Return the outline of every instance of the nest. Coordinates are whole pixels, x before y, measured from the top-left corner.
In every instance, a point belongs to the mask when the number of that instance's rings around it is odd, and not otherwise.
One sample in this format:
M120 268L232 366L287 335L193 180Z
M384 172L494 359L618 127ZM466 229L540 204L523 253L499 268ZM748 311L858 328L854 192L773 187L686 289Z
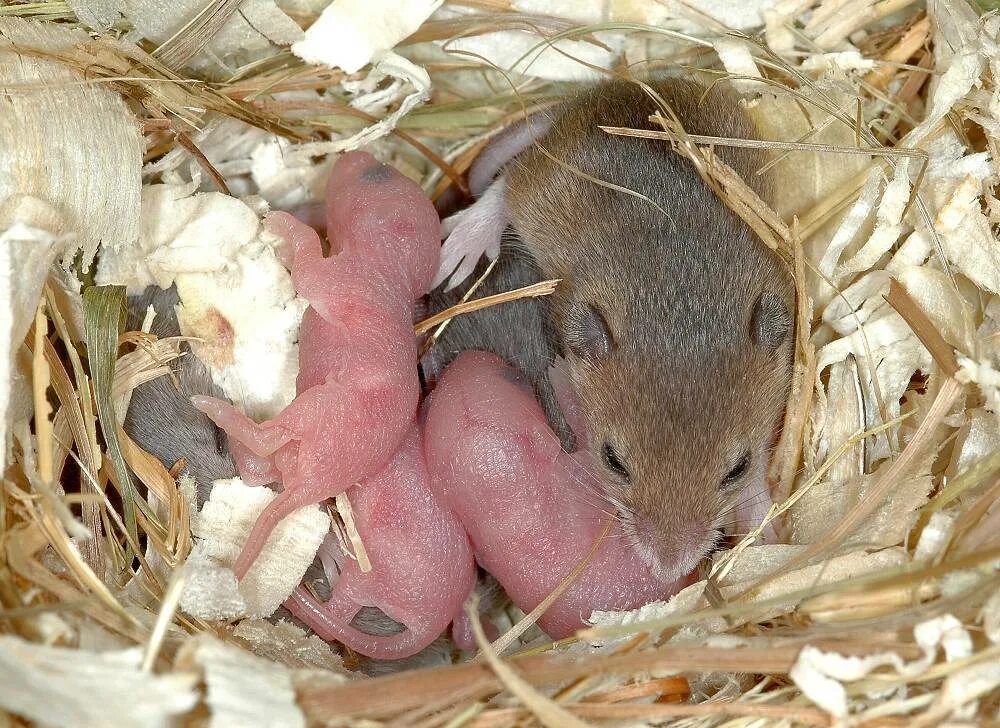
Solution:
M0 709L14 725L528 725L980 725L996 720L1000 703L1000 395L1000 204L994 196L1000 134L998 17L961 0L930 3L821 0L721 11L706 3L586 3L456 2L445 5L373 3L367 21L400 36L337 70L306 63L287 49L300 30L317 22L323 2L213 3L178 24L142 4L124 17L115 2L9 3L0 13L0 83L4 84L3 138L22 141L0 152L4 173L0 267L8 277L4 341L6 457L0 507ZM755 546L753 533L713 557L702 582L669 601L628 613L600 613L576 637L551 645L526 632L482 646L477 659L371 678L360 674L335 649L285 623L196 619L180 608L188 559L194 546L190 486L137 446L119 426L134 386L169 373L181 340L123 331L121 289L92 285L96 251L142 266L150 210L142 184L169 184L239 196L247 207L296 205L315 193L333 154L363 145L421 183L434 199L455 187L489 135L588 79L667 67L733 86L747 98L783 190L770 207L717 159L715 149L749 142L692 136L663 116L656 136L690 159L723 200L790 263L798 289L795 381L770 472L778 545ZM346 540L362 550L344 502Z

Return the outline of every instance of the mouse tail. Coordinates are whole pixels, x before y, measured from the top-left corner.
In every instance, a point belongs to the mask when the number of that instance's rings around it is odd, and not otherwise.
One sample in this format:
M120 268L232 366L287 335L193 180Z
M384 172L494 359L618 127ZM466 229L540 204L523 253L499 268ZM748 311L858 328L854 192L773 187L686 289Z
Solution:
M285 487L264 509L257 518L239 556L232 567L237 579L242 580L262 550L275 527L289 515L301 508L317 503L320 499L314 499L309 491L298 488Z
M431 624L415 626L407 624L404 631L391 635L371 635L354 628L350 623L361 607L350 601L335 588L327 603L318 602L305 588L298 586L284 605L294 616L309 626L319 636L326 641L337 640L352 650L370 658L388 660L400 659L412 656L428 646L438 637L440 630L434 630Z

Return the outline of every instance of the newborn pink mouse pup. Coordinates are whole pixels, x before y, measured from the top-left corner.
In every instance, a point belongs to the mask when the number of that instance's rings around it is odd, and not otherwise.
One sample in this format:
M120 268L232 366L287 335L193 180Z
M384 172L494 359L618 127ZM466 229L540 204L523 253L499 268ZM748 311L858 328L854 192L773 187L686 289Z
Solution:
M336 539L329 535L320 550L332 593L325 603L319 602L303 586L297 587L285 606L324 640L338 640L357 652L378 659L399 659L415 654L432 643L454 618L461 616L463 603L475 585L475 565L467 535L453 513L432 496L419 429L414 425L390 464L376 476L349 491L356 524L372 564L372 571L363 574L355 560L345 557ZM397 635L372 636L350 625L361 606L374 606L407 628Z
M584 558L610 522L610 530L585 569L539 620L539 625L554 639L564 638L582 626L594 610L629 610L670 596L691 581L688 577L672 583L660 582L624 535L620 523L608 516L614 507L602 500L587 452L564 453L532 392L519 373L493 354L465 351L447 368L430 399L425 428L425 449L434 492L455 511L470 536L477 560L499 581L513 601L527 613L545 599Z
M415 418L419 396L416 341L412 326L413 303L426 293L438 263L440 222L429 200L415 183L365 153L349 153L338 159L327 187L326 206L331 255L324 258L318 233L286 213L271 214L266 222L271 230L285 237L291 249L291 273L295 290L310 303L301 324L297 398L274 419L258 424L227 403L208 397L193 397L192 402L226 432L240 473L248 483L263 484L280 480L283 489L259 517L233 569L242 579L276 524L296 509L324 500L379 472L390 460Z

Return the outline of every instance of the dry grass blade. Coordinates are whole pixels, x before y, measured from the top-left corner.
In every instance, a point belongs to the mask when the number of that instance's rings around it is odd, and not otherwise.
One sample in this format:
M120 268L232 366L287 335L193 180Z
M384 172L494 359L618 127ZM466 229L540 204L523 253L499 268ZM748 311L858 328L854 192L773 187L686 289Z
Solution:
M818 153L833 153L864 156L913 158L927 160L928 156L926 152L920 149L890 148L877 146L869 148L849 147L825 144L794 142L785 142L773 140L739 139L685 133L685 138L693 143L727 147L785 150ZM671 131L646 130L618 127L599 126L602 130L612 135L671 141L676 143L680 141L678 135ZM662 116L655 115L650 119L662 124L670 122Z
M813 384L817 368L815 348L810 339L810 318L813 304L806 287L805 257L798 226L792 227L793 273L796 288L795 351L792 380L786 412L779 441L776 447L770 470L771 481L776 482L772 495L777 503L781 503L791 495L797 468L802 459L802 451L813 403Z
M910 27L906 32L882 57L884 64L880 67L870 72L864 79L865 83L875 89L885 89L899 71L897 64L903 64L915 54L926 43L931 31L931 22L930 17L926 15Z
M702 671L723 671L786 675L796 661L801 645L762 647L714 647L670 645L625 655L589 655L582 657L547 655L508 658L507 662L524 679L536 687L592 675L631 674L661 670L677 672ZM412 671L338 686L304 686L301 691L301 702L308 715L316 721L333 721L371 713L394 714L473 686L500 690L504 685L482 661L453 666ZM858 641L817 639L809 643L847 655L862 656L885 650L895 650L906 659L914 659L923 654L918 647L908 643L868 639Z
M78 605L86 608L87 615L97 623L116 633L138 642L144 639L145 633L138 621L126 612L99 578L84 566L82 585L93 588L94 598L87 597L65 580L58 577L33 557L36 553L50 546L58 547L59 543L69 543L64 535L47 533L41 522L36 521L28 525L23 525L7 532L4 540L6 560L12 571L24 579L51 594L59 603ZM74 566L71 558L67 564Z
M350 501L346 492L337 495L335 501L337 510L340 515L355 558L362 573L367 573L371 571L372 565L360 534L357 529Z
M28 538L23 530L16 541L8 543L7 557L15 571L37 578L44 572L43 585L57 595L63 590L62 586L53 587L60 582L30 558L44 545L52 548L78 582L108 607L123 615L124 611L107 586L82 558L80 552L70 541L70 530L77 536L94 538L94 534L81 534L66 506L57 493L53 476L51 410L47 397L47 390L50 382L49 369L45 359L45 334L48 322L44 314L45 304L43 299L36 311L32 360L32 386L35 408L37 461L34 466L29 462L25 462L25 474L38 494L37 507L26 499L29 513L37 528L30 531L35 539ZM26 460L30 459L30 453L25 453Z
M94 286L87 289L84 294L84 318L86 327L88 359L93 379L98 418L112 465L115 470L121 490L124 521L131 543L139 543L136 514L136 508L142 508L148 520L154 520L148 508L139 495L125 461L117 435L119 425L114 405L113 391L114 371L120 334L124 324L124 288L115 286L98 287Z
M541 723L549 728L586 728L587 724L576 718L570 713L539 692L526 681L509 665L500 658L488 640L479 621L476 601L472 600L466 607L467 616L470 622L475 639L480 649L480 653L506 688L520 699L523 704L536 716Z
M545 296L553 294L560 280L547 280L507 292L484 297L457 304L416 324L414 328L418 335L423 334L459 315L470 313L494 306L525 298Z
M602 692L588 694L581 702L593 702L612 703L630 700L651 695L662 696L676 696L686 699L690 694L690 687L687 679L682 677L670 677L644 681Z
M147 541L167 564L174 566L180 565L190 552L191 545L189 517L187 502L178 491L176 481L159 461L140 447L119 427L117 433L125 461L138 478L148 487L152 498L163 504L163 513L167 522L166 528L162 527L159 520L151 522L143 519L146 529Z
M832 726L831 718L819 708L758 704L747 702L723 702L719 701L693 705L647 704L633 705L604 705L576 704L567 706L567 710L573 714L600 720L629 721L660 721L667 718L698 717L721 717L726 716L765 719L776 721L794 721L795 725L818 726ZM522 709L500 709L484 713L468 723L468 728L482 728L509 725L526 717L526 711Z
M224 195L231 195L230 189L223 176L191 139L188 135L179 131L176 135L177 142L192 155L199 165L209 176Z
M213 0L170 38L153 51L153 55L167 66L177 70L208 44L229 18L238 10L243 0Z
M937 493L933 499L922 508L922 513L926 516L943 509L973 488L994 476L1000 468L1000 451L996 451L976 461L954 478Z
M175 571L166 590L143 656L142 669L147 672L151 671L168 630L170 628L181 597L184 581L184 573L183 568Z
M102 455L97 440L96 418L90 385L90 381L76 348L76 342L60 309L59 300L50 281L44 289L50 317L57 333L63 342L71 365L76 386L76 396L70 397L68 392L60 394L60 400L67 417L86 473L81 477L81 491L89 490L89 483L95 482L100 468ZM96 536L102 533L100 508L96 503L84 503L82 507L83 524ZM88 564L95 569L104 562L103 538L95 537L92 542L85 543L81 547ZM56 356L55 348L48 344L46 354L47 358Z
M39 477L48 486L53 485L53 433L51 416L52 410L47 398L47 391L51 381L49 368L45 362L44 354L48 321L45 315L45 302L41 301L36 312L34 327L34 352L32 370L36 441L37 441L37 465Z
M912 298L901 284L895 278L890 281L890 288L886 300L904 319L921 342L926 347L946 377L954 377L959 369L956 357L952 348L944 339L926 314Z

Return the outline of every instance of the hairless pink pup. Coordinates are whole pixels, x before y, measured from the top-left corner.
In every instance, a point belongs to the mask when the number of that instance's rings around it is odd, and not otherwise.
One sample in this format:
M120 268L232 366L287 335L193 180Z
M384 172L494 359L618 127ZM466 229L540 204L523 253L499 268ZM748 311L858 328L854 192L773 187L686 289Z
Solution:
M477 560L499 581L513 601L526 613L536 607L573 571L607 530L590 561L571 585L539 619L539 626L554 639L566 637L582 626L594 610L629 610L671 596L691 581L690 575L669 584L658 579L625 536L618 521L608 515L614 508L603 501L586 450L565 454L524 378L495 355L482 352L464 352L446 369L430 399L425 426L425 446L433 491L457 513L471 539ZM577 419L570 410L570 423Z
M415 419L419 396L416 341L412 326L413 303L426 293L437 267L440 248L440 223L433 207L419 186L366 153L347 153L337 161L327 187L326 208L331 254L324 258L318 233L285 212L268 216L268 228L286 238L291 250L291 274L295 290L310 303L301 324L297 398L274 419L258 424L227 403L208 397L193 397L192 402L227 433L240 474L250 483L262 484L281 480L282 490L259 517L233 569L242 579L276 524L296 509L332 497L380 471L390 460Z
M359 653L378 659L399 659L415 654L433 642L456 617L462 630L462 606L475 584L475 566L468 537L454 514L431 494L420 431L415 423L391 462L378 475L349 491L356 524L372 564L371 572L363 573L355 561L345 557L336 539L329 535L321 548L321 556L332 591L326 603L318 601L302 585L286 600L286 607L324 640L336 639ZM375 606L407 629L395 635L368 635L350 624L362 606Z

